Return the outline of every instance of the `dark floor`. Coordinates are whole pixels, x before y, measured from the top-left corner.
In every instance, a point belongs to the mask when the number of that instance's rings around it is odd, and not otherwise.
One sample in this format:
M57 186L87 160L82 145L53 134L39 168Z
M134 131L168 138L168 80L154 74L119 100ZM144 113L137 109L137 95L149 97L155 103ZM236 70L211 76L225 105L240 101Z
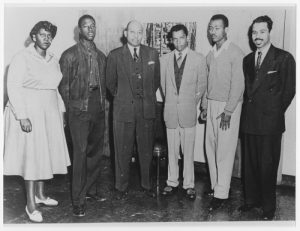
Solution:
M102 174L98 182L100 193L108 199L103 202L87 202L87 207L86 216L82 218L77 218L72 216L72 209L70 197L70 185L68 176L57 176L46 183L46 190L48 195L59 201L59 206L55 207L41 207L45 223L80 223L123 222L182 222L195 221L199 222L204 221L255 221L259 219L261 212L259 209L242 214L237 209L243 201L241 182L237 177L232 179L231 193L230 200L220 209L210 214L206 208L211 200L202 193L207 190L209 185L209 178L203 165L196 165L195 172L195 186L197 193L197 197L195 201L189 201L180 193L170 198L150 198L145 196L140 189L137 164L133 164L131 168L131 178L129 195L127 199L123 201L118 201L113 198L113 174L109 158L103 158ZM4 215L3 220L4 224L17 223L31 223L28 218L25 212L25 203L24 184L21 177L4 176L4 207L3 211ZM277 189L277 208L275 220L288 221L295 221L295 187L280 185ZM162 165L161 186L166 179L166 164L162 161Z

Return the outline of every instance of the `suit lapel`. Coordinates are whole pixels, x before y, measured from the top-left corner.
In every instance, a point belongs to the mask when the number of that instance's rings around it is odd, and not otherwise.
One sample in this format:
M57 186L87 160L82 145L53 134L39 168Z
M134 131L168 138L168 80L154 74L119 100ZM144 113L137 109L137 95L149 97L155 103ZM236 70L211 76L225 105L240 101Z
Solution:
M168 62L167 67L168 65L168 71L170 79L171 77L171 81L173 85L173 86L176 90L177 91L176 83L175 80L174 65L174 57L175 53L176 52L172 51L169 56Z
M252 86L251 94L253 94L261 84L264 79L265 76L272 65L274 58L274 54L275 50L272 44L268 51L261 65L259 70L258 71L257 76L257 80L254 80L254 82ZM255 67L253 67L254 75L251 76L255 76ZM255 54L254 56L254 63L255 61Z
M132 70L131 60L132 58L130 51L127 45L124 45L123 48L123 69L125 70L125 74L128 79L130 84L131 90L133 90L133 85L131 76Z
M181 82L181 87L183 84L187 79L187 73L190 73L190 71L192 64L191 65L192 59L192 52L189 50L186 55L186 59L184 68Z

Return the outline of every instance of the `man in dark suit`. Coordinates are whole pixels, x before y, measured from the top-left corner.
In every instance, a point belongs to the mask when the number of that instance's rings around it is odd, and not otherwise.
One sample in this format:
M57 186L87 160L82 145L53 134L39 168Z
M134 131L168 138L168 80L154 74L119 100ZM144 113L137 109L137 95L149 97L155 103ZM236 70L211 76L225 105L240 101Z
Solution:
M156 106L156 91L160 84L160 70L158 54L155 49L141 45L143 30L142 24L136 21L131 21L128 24L124 34L127 39L127 44L110 52L107 63L106 76L106 85L108 89L114 97L113 106L113 125L115 156L115 173L116 181L115 183L117 199L121 199L125 197L127 193L128 187L130 163L134 142L136 138L138 155L141 172L141 185L147 195L151 196L155 196L151 188L150 171L152 157L154 134L154 125L156 114L155 108Z
M251 25L252 35L252 39L257 49L245 57L243 61L243 67L245 78L245 91L241 119L241 132L243 133L244 169L245 204L239 208L242 211L247 211L255 207L262 207L263 213L262 220L273 220L276 207L276 190L277 172L280 158L282 133L285 131L285 121L284 114L291 102L295 94L295 61L292 55L285 51L275 47L270 42L270 33L273 22L268 16L262 16L255 19Z

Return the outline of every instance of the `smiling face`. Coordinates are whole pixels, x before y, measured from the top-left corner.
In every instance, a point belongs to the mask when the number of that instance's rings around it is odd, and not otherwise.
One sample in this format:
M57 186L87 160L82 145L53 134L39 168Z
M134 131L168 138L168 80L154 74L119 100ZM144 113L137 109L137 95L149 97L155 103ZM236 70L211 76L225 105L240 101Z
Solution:
M172 42L174 45L176 50L179 51L183 51L188 45L188 40L186 35L183 30L178 30L180 31L173 31L172 34Z
M129 44L134 47L136 47L140 46L142 40L143 34L143 29L142 25L138 22L136 21L132 21L128 26L126 31L124 31L124 34L127 39L128 44Z
M44 30L46 29L41 28L38 32L38 33L32 36L32 38L35 43L35 47L40 49L43 50L47 50L50 46L52 42L52 36L51 32Z
M270 32L269 30L266 22L261 22L259 23L254 23L252 29L252 39L255 45L258 49L260 49L264 47L268 44L270 43Z
M80 33L81 37L85 40L92 41L94 40L96 34L96 30L95 21L89 18L84 18L82 22L79 29L80 29Z
M218 43L226 39L227 37L227 26L225 29L223 21L220 19L216 19L218 20L212 20L209 25L209 35L210 35L212 40L214 43Z

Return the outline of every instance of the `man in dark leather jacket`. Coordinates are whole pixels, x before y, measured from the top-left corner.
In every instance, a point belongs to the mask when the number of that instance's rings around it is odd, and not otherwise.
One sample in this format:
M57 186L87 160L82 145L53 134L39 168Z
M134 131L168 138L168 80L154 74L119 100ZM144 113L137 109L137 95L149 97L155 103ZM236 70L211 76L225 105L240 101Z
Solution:
M72 189L73 215L81 217L85 215L85 202L86 198L101 200L105 199L97 196L97 192L93 194L91 192L95 185L100 171L100 162L103 151L104 142L105 120L105 77L106 57L101 51L97 49L93 41L96 33L96 27L94 18L89 15L84 15L78 20L79 34L79 42L65 51L62 55L60 61L60 65L63 76L59 89L66 107L66 113L65 117L69 127L72 140L73 158Z

